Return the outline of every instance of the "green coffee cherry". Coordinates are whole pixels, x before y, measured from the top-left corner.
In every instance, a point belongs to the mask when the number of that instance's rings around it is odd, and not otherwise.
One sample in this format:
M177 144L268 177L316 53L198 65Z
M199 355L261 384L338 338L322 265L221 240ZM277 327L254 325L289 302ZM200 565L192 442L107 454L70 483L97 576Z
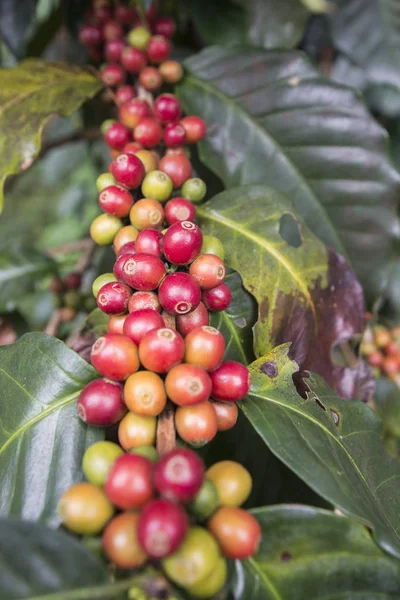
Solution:
M187 588L186 589L196 598L213 598L221 589L226 581L227 571L227 565L226 560L222 557L220 557L214 567L211 573L207 577L196 584Z
M103 214L95 218L90 227L90 234L94 242L99 245L108 245L112 243L117 232L122 228L123 224L121 220L114 216L109 214Z
M114 273L104 273L96 278L93 283L92 286L92 291L95 298L97 298L98 293L101 287L106 284L108 283L117 281L116 277L115 277Z
M160 170L155 170L148 173L145 177L142 184L142 192L145 198L151 198L160 202L165 202L171 195L173 188L173 183L169 176Z
M82 468L85 475L89 482L99 486L103 486L105 482L110 469L115 460L124 453L121 447L114 443L107 441L100 441L89 447L84 454L82 464Z
M131 454L140 455L148 459L152 462L157 462L159 458L158 452L154 446L147 446L143 445L132 449L129 451Z
M189 178L183 185L181 189L182 196L187 199L196 204L201 202L204 198L206 194L207 190L206 184L202 179L198 178Z
M202 519L206 519L213 514L213 512L219 507L219 500L217 488L213 482L206 479L203 483L195 498L189 506L190 510L196 515Z
M151 33L144 27L137 27L128 32L127 40L130 45L140 49L145 50L151 37Z
M114 178L111 173L106 172L104 173L103 173L97 178L96 183L97 190L100 192L107 187L117 184Z
M213 254L219 257L224 262L225 253L223 245L219 239L213 236L209 235L203 235L203 242L201 252L203 254Z
M116 123L116 120L112 119L107 119L101 124L100 129L101 133L104 135L109 127L115 123Z

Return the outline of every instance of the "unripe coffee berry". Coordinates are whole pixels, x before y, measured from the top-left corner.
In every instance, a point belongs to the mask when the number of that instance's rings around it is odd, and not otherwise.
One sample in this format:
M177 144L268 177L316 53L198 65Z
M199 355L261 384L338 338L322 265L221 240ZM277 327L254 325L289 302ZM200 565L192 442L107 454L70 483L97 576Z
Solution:
M121 228L116 235L113 241L113 247L116 254L118 255L122 247L131 242L136 240L138 234L138 230L132 226L126 226Z
M116 280L114 273L105 273L96 278L92 285L92 291L94 296L97 297L99 291L106 283L115 282Z
M186 273L182 272L177 272L166 276L160 285L158 293L161 306L169 313L175 315L180 315L192 312L198 306L201 297L200 288L196 280Z
M184 198L178 197L170 200L165 206L165 217L167 222L169 226L181 221L190 221L194 222L196 215L196 209L194 205L189 201Z
M208 326L202 326L194 329L185 337L185 362L199 365L211 372L218 367L223 358L225 350L225 341L223 336L216 328Z
M107 327L107 332L110 333L122 334L124 333L123 329L124 325L124 323L128 315L126 314L118 314L114 315L110 315Z
M251 376L249 370L241 363L234 361L226 361L217 369L211 374L212 386L212 395L214 399L227 402L236 402L244 398L249 391L251 383Z
M183 448L175 448L161 457L159 461L154 468L153 478L155 487L160 495L174 502L188 502L194 499L203 482L204 474L204 464L200 457L192 450Z
M119 381L125 380L130 375L139 369L139 363L137 347L129 338L123 335L113 334L105 334L94 343L91 353L91 361L93 366L102 376Z
M180 437L187 443L197 448L201 447L212 440L218 432L216 415L211 403L207 400L190 406L181 406L176 410L175 417L175 423L176 429Z
M142 192L145 196L161 202L166 201L171 195L173 188L172 182L169 176L161 171L156 170L147 174L144 179L142 185Z
M138 535L141 546L150 557L154 559L159 559L170 555L180 546L184 539L189 528L189 521L185 510L180 505L165 499L157 499L149 502L140 513L138 527Z
M112 174L118 183L129 188L135 188L140 185L145 175L145 172L143 164L135 155L129 154L122 154L113 160L111 167Z
M148 228L157 228L161 227L164 216L164 211L162 205L157 200L150 198L143 198L134 204L130 212L129 216L132 224L136 229L141 230Z
M85 451L82 462L82 469L85 476L91 484L92 483L98 486L103 486L113 463L118 457L123 455L123 451L121 447L116 444L109 441L100 441L93 444Z
M139 346L139 354L141 363L147 369L159 373L166 373L174 366L182 361L184 353L184 343L182 337L174 330L167 328L150 330L142 339Z
M134 99L121 105L119 109L119 119L123 124L132 129L137 125L141 118L148 117L151 115L150 105L144 100L139 98L134 98Z
M161 160L159 166L160 170L167 174L172 180L174 189L180 188L192 175L192 166L188 158L184 155L174 155L166 154Z
M190 221L180 221L168 227L163 239L163 246L164 254L168 261L177 265L185 265L190 263L199 255L202 244L202 234L200 229L197 225Z
M122 385L118 382L100 378L91 382L84 387L79 396L77 403L77 409L79 417L88 425L102 427L107 427L117 422L124 416L127 411L122 395Z
M215 287L224 281L226 273L224 263L216 256L212 254L201 254L190 266L189 272L198 282L201 288L207 290Z
M120 444L124 450L129 451L140 446L145 446L154 445L156 438L157 419L153 417L137 415L131 412L128 412L119 424L118 433L118 439Z
M153 495L152 474L153 465L149 460L139 455L125 454L115 460L113 465L108 475L104 488L105 492L112 503L122 510L130 510L139 508L143 506L150 500Z
M122 314L128 310L128 304L132 291L127 285L119 282L112 282L106 284L100 289L96 299L98 308L109 315Z
M142 87L149 91L154 92L161 88L163 81L162 77L157 68L149 66L141 70L139 77L139 82Z
M224 310L229 307L232 299L232 295L229 286L223 283L213 288L208 290L203 291L202 299L205 305L210 311L215 312L219 312Z
M62 496L58 504L57 510L63 524L75 533L82 535L95 535L100 533L113 514L114 510L112 505L102 489L90 483L83 482L74 485L67 490Z
M99 194L99 204L103 211L116 216L122 218L127 216L133 204L133 196L124 188L117 185L112 185L106 188Z
M156 170L158 165L158 162L152 151L142 149L135 152L136 156L141 160L144 166L146 175L150 172Z
M112 519L103 533L102 544L108 559L120 569L136 569L145 564L148 558L141 546L138 539L138 526L139 514L132 512L123 512Z
M119 230L121 229L123 225L121 220L114 215L102 214L94 219L90 227L90 235L94 242L99 245L108 245L112 243Z
M163 79L166 83L173 84L178 83L182 79L183 75L183 69L180 63L174 60L168 60L164 62L159 66L159 71Z
M252 489L252 479L248 471L241 464L234 461L225 460L213 464L206 472L207 479L211 480L217 488L221 506L241 506L248 498Z
M218 493L216 486L211 480L205 479L199 491L192 502L190 503L189 508L194 514L202 519L206 519L214 513L220 505Z
M116 182L114 178L111 173L103 173L97 178L96 183L97 190L100 192L107 187L112 186L116 184Z
M188 364L179 364L171 369L167 375L165 382L166 391L169 399L179 406L186 406L193 405L208 399L211 393L211 380L209 374L200 366Z
M222 402L214 401L212 405L216 414L218 431L225 431L231 429L236 423L238 416L238 408L237 404L233 403Z
M182 196L186 198L195 203L200 203L204 198L206 194L207 190L206 184L202 179L198 178L190 178L185 181L183 185L181 190Z
M202 254L213 254L219 257L223 262L225 257L225 253L223 245L219 239L213 236L207 235L203 235L203 243L201 251Z
M127 38L128 43L133 46L142 50L146 50L146 48L151 37L150 33L145 27L136 27L129 32Z
M249 513L241 508L226 506L218 509L211 518L208 524L208 528L213 535L217 540L224 555L229 558L234 559L243 560L253 555L258 549L261 539L261 529L257 520Z

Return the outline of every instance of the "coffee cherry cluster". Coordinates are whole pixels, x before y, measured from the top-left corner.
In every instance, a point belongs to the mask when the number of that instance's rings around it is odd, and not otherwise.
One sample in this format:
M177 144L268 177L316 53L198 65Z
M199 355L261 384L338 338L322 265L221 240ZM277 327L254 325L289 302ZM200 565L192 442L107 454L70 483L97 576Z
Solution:
M363 355L367 357L368 362L374 372L375 376L383 374L394 380L398 379L400 371L400 327L387 328L381 325L372 326L368 327L364 335L360 350Z
M108 441L95 443L86 452L83 459L83 470L88 481L74 485L61 497L58 508L63 524L79 535L102 535L102 544L107 558L120 569L132 569L140 567L150 560L161 561L161 565L168 578L195 597L206 598L214 596L225 584L227 570L226 559L246 559L257 550L261 535L260 525L252 515L240 507L248 499L252 486L251 476L243 466L233 461L223 461L215 464L206 471L203 462L194 451L177 447L160 458L153 447L144 446L125 454L118 445Z

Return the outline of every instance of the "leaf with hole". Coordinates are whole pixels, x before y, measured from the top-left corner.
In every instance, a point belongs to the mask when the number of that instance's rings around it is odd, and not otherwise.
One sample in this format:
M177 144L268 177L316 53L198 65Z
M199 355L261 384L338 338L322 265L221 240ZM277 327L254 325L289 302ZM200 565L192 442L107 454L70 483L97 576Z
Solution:
M400 567L398 562L386 554L375 545L365 527L348 518L336 515L331 512L306 506L289 504L259 508L252 511L262 527L262 538L259 550L255 556L245 561L236 561L232 587L234 599L259 600L329 600L349 599L392 600L400 596Z
M25 334L16 344L0 347L0 382L2 393L0 440L0 476L2 483L0 491L0 515L17 517L32 520L43 520L56 525L59 521L55 510L61 494L73 484L82 478L81 463L84 450L94 442L104 438L104 430L88 427L79 419L76 409L76 401L82 388L96 377L96 372L74 352L66 347L64 343L48 335L39 333Z
M387 133L373 119L357 94L349 88L324 80L303 54L296 51L264 51L259 49L210 47L184 62L188 73L177 89L186 112L200 115L207 122L208 134L200 144L200 155L205 164L221 178L227 188L248 183L265 183L285 193L310 229L326 243L348 257L369 298L374 299L384 289L393 262L397 255L396 247L400 229L397 206L400 189L400 177L387 156Z
M285 344L278 347L268 354L251 364L252 385L249 395L241 404L241 408L271 451L313 489L345 514L352 516L371 527L378 542L387 552L400 558L400 464L386 453L382 441L382 423L376 413L363 403L346 401L337 397L320 377L313 375L304 380L306 399L300 396L293 385L293 376L298 370L297 364L288 359L289 346Z

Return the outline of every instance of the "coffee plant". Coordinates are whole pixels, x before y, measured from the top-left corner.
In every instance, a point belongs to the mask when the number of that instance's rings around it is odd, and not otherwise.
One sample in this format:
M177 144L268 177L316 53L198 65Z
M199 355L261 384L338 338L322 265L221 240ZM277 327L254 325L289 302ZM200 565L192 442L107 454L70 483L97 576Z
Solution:
M188 600L199 597L220 600L373 600L400 599L400 4L394 0L40 0L0 3L0 378L2 394L0 409L0 598L6 600Z

